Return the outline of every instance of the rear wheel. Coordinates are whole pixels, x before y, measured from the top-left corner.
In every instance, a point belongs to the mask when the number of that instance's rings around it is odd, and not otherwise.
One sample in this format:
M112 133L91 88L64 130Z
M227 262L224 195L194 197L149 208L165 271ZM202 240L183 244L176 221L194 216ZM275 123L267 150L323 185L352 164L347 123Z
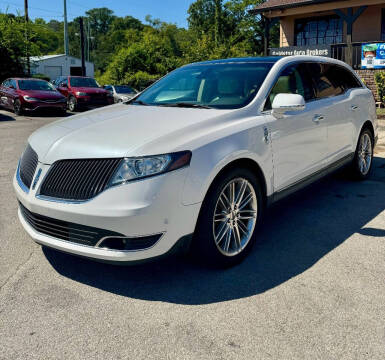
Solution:
M14 113L19 116L23 114L23 109L21 103L19 99L16 99L13 104L14 108Z
M77 109L77 102L75 97L71 96L70 97L68 100L68 109L72 112L76 111Z
M355 155L353 162L352 167L353 176L357 179L362 180L366 179L370 174L372 166L373 157L374 141L372 132L368 129L364 129L361 133L358 142Z
M258 179L252 172L246 169L236 168L220 176L211 187L202 206L198 222L193 246L197 257L201 258L207 263L215 266L226 267L234 265L238 263L244 259L251 249L256 239L256 231L263 212L263 197Z

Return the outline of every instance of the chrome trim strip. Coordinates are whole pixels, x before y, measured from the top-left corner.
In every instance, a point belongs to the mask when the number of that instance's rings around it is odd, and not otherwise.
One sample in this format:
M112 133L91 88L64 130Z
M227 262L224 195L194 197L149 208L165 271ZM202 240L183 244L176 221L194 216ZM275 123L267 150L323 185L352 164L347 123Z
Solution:
M115 251L130 252L141 251L150 249L156 245L163 238L165 234L165 232L159 232L161 233L156 233L148 235L140 236L108 236L104 237L98 241L94 247L97 248L105 250ZM116 250L105 248L101 248L99 247L102 242L109 238L131 239L137 239L154 236L158 235L161 234L159 238L155 243L155 244L150 247L136 250Z
M27 188L25 184L22 181L20 175L20 160L19 160L17 169L16 174L16 178L19 185L22 190L27 194L29 194L29 188Z

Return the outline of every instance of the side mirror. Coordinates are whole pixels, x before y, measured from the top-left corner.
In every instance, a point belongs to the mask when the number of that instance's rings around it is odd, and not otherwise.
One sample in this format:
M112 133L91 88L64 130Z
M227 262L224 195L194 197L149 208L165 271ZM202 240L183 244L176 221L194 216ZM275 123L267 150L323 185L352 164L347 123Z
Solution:
M14 89L16 88L12 85L10 85L9 87L10 89Z
M60 83L60 85L58 86L66 88L68 87L66 83Z
M282 115L288 112L292 112L301 111L305 110L306 104L303 96L298 94L291 94L281 93L276 95L274 99L272 104L273 114Z

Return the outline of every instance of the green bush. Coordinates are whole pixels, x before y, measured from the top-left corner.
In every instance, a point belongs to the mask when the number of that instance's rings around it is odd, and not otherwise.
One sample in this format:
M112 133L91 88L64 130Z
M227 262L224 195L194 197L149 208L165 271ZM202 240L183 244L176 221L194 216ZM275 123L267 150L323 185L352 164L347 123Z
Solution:
M385 102L385 72L383 71L375 73L375 81L377 88L378 94L381 101L381 102Z

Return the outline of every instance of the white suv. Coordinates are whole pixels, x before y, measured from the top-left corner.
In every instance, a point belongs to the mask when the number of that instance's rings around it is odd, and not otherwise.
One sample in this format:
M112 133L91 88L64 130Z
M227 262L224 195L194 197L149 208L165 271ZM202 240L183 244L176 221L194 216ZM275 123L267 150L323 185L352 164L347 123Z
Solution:
M372 94L345 63L325 58L301 56L282 58L249 58L220 60L190 64L174 71L128 102L83 113L45 126L30 136L28 145L20 160L13 184L20 204L19 213L20 221L33 239L40 244L73 254L110 262L129 263L157 257L189 246L201 257L214 264L229 266L243 259L257 239L256 232L267 205L346 164L356 178L365 179L370 172L377 131L375 104Z

